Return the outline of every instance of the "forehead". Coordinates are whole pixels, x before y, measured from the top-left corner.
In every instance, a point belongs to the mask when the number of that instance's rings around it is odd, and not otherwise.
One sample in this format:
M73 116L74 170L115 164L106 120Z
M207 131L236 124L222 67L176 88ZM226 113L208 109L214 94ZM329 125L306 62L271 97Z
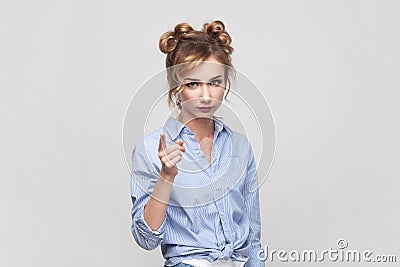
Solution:
M225 65L215 61L204 61L200 62L196 62L194 67L192 67L188 70L184 71L182 74L182 78L191 78L205 81L216 76L220 75L224 76L225 69Z

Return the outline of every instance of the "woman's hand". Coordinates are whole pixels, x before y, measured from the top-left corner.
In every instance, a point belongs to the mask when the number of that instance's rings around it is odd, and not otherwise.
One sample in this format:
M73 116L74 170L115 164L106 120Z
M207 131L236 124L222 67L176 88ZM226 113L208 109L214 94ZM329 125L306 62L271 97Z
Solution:
M183 145L183 140L177 140L175 144L170 146L166 146L166 139L165 135L162 131L160 134L160 140L158 150L158 156L162 164L161 172L160 173L163 178L173 182L174 179L178 172L178 169L176 165L182 158L182 152L186 151Z

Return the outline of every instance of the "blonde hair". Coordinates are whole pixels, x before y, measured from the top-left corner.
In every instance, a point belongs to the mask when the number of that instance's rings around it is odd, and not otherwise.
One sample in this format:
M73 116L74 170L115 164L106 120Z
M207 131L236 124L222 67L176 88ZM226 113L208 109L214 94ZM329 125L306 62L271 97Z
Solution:
M230 56L234 50L231 46L232 39L226 30L223 22L217 20L210 23L204 23L202 31L195 30L187 23L181 23L175 26L174 31L168 31L161 36L159 42L159 48L163 53L167 54L166 59L166 65L168 78L170 82L170 88L168 94L168 104L172 107L173 97L177 100L177 94L183 90L183 86L178 73L183 70L178 65L182 66L186 65L182 68L194 67L199 62L206 60L213 55L220 63L225 65L225 77L228 90L225 96L225 100L230 90L231 78L229 74L234 75L234 71ZM180 101L175 103L181 109ZM177 66L176 68L170 68L173 66Z

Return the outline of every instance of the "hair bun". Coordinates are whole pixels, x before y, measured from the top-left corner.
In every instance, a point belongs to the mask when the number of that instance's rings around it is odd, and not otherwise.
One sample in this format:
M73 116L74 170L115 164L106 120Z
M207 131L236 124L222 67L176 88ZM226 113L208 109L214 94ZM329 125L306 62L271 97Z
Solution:
M182 39L183 39L186 34L191 32L194 29L187 23L181 23L177 25L176 26L174 30L175 31L169 31L165 33L160 37L159 45L160 51L166 54L171 53L176 47L178 41Z
M205 23L203 26L203 31L206 32L211 35L218 39L218 40L224 47L226 51L230 54L232 53L234 49L230 46L232 42L232 40L230 36L226 30L225 31L225 26L223 22L217 20L210 23Z
M160 37L159 44L159 48L163 53L167 54L171 52L175 49L177 41L175 37L174 32L170 31L165 33Z
M176 39L179 40L183 38L184 38L185 34L189 33L195 30L187 23L181 23L177 25L176 26L174 30Z

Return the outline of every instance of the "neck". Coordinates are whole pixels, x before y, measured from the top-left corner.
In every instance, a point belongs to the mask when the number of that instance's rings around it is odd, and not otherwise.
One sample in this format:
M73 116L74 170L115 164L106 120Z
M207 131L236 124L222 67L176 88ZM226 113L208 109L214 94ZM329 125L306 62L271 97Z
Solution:
M205 138L209 138L213 139L214 129L214 121L212 117L210 118L203 117L197 118L190 118L186 116L182 112L178 115L177 119L184 124L188 126L195 135L197 140L201 140Z

